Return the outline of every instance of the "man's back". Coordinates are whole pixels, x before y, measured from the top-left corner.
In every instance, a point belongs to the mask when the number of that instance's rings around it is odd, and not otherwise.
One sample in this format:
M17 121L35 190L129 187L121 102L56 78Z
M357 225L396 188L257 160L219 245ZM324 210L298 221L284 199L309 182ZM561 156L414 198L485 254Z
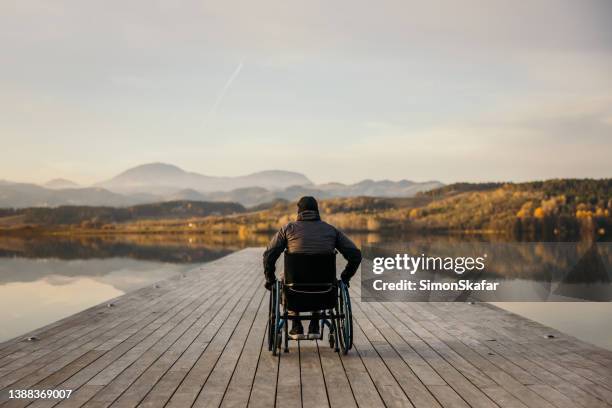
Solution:
M336 247L337 231L334 227L322 221L318 220L316 221L300 221L292 222L283 227L285 231L285 235L287 240L287 250L291 253L320 254L323 253L330 253L334 251Z
M331 225L321 221L318 210L318 206L315 199L311 197L303 197L298 203L298 220L287 224L280 229L271 240L263 256L264 270L266 276L267 288L275 279L275 262L285 249L291 253L316 254L332 253L337 249L348 262L340 277L347 282L354 275L361 261L361 252L348 237Z

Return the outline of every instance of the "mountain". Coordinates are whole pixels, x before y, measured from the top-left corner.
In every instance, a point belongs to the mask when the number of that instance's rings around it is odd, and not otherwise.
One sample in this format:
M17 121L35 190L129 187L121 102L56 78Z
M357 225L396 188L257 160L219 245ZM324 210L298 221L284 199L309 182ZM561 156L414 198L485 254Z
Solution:
M206 201L207 197L203 194L195 190L191 189L184 189L163 197L164 201L180 201L184 200L189 201ZM222 199L218 201L223 201Z
M80 186L76 183L66 179L60 178L57 178L50 180L42 185L44 187L52 189L60 189L75 188L79 188Z
M312 195L319 199L365 196L378 197L412 197L421 192L426 192L443 184L436 182L413 183L408 186L404 185L400 182L378 182L358 183L354 185L338 185L334 188L327 186L293 186L280 190L270 190L260 187L252 187L240 188L229 191L203 192L192 189L183 189L175 192L157 193L131 193L121 194L97 187L60 189L47 188L32 184L18 183L0 183L0 208L51 207L70 205L110 206L117 207L148 203L185 200L193 201L236 202L248 207L256 206L276 200L294 201L305 195Z
M305 195L310 195L320 199L324 199L340 197L356 197L360 196L379 197L413 197L419 193L442 187L442 183L434 181L424 182L416 182L404 180L396 182L385 180L381 181L365 180L356 184L348 185L337 183L331 183L320 185L291 186L281 190L272 191L257 187L243 188L225 192L203 193L204 198L209 201L231 201L238 202L248 207L256 206L276 200L294 201ZM188 196L183 199L197 199L194 197ZM173 199L181 199L181 197L172 196Z
M173 165L162 163L151 163L138 166L127 170L109 180L97 184L97 186L119 193L140 193L144 192L156 194L173 194L185 189L189 189L199 192L212 192L229 191L241 188L252 187L259 187L271 190L282 189L294 185L313 184L307 177L299 173L277 170L263 171L243 176L231 177L223 177L209 176L187 171Z
M0 179L0 208L53 207L64 205L122 206L171 201L201 201L234 202L251 207L278 200L294 201L305 195L311 195L321 199L329 198L366 196L375 197L410 197L443 186L443 184L437 181L417 182L406 180L395 181L385 180L377 181L368 179L354 184L330 183L315 185L303 174L287 171L269 170L236 177L224 177L208 176L192 172L188 172L174 165L161 163L152 163L133 167L106 181L97 184L92 187L80 187L72 181L63 179L53 179L41 186L33 184L11 182Z
M254 173L244 176L238 178L242 185L237 188L256 187L261 187L270 190L280 190L287 187L297 185L311 185L312 183L305 175L296 172L277 170L268 170Z
M383 197L410 197L422 192L441 187L444 185L437 181L416 182L408 180L393 181L387 180L376 181L368 179L350 185L346 185L339 183L330 183L314 186L314 188L330 194L334 197L347 197L360 196Z
M284 190L282 191L271 191L261 187L248 187L246 188L241 188L226 192L214 192L205 194L206 199L212 201L229 201L238 202L245 206L249 207L273 201L281 196Z

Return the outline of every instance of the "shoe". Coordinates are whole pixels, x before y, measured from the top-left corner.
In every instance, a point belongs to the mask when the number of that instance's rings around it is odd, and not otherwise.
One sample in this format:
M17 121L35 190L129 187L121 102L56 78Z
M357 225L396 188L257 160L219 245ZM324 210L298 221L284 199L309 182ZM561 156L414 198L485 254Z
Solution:
M319 319L315 319L317 320L310 320L309 327L309 334L319 335L320 331L320 323Z
M301 335L305 332L304 331L301 321L292 321L292 327L290 331L289 330L289 335L293 335L291 336L297 335Z

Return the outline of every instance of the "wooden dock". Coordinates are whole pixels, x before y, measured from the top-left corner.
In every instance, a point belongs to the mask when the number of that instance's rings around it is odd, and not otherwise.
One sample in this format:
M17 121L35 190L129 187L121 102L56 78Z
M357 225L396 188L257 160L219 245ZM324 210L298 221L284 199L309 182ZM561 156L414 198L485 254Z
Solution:
M355 347L346 357L333 352L326 342L290 342L291 352L274 358L267 349L266 334L268 295L263 286L260 248L251 248L226 256L185 274L139 290L77 314L24 336L36 336L38 340L26 341L21 338L0 344L0 407L189 407L394 407L612 407L612 353L487 304L439 303L360 303L358 283L351 285L355 323ZM70 399L9 399L9 390L73 389Z

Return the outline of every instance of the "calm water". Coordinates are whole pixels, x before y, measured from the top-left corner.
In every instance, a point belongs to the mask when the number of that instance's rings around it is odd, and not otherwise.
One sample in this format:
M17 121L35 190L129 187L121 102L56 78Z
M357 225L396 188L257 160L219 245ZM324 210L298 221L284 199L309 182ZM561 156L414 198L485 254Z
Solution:
M245 241L238 241L227 238L211 240L195 236L166 236L72 239L21 239L0 237L0 337L0 342L16 337L97 304L180 273L187 273L201 263L216 259L244 247L265 245L266 237ZM498 306L589 342L612 350L612 303L535 303L515 302L511 303L496 303ZM359 243L386 242L392 238L373 235L353 236Z
M118 238L60 239L19 239L0 237L0 342L13 338L105 301L180 273L187 273L199 264L221 257L249 244L248 242L230 243L221 241L203 242L196 237L137 237Z

